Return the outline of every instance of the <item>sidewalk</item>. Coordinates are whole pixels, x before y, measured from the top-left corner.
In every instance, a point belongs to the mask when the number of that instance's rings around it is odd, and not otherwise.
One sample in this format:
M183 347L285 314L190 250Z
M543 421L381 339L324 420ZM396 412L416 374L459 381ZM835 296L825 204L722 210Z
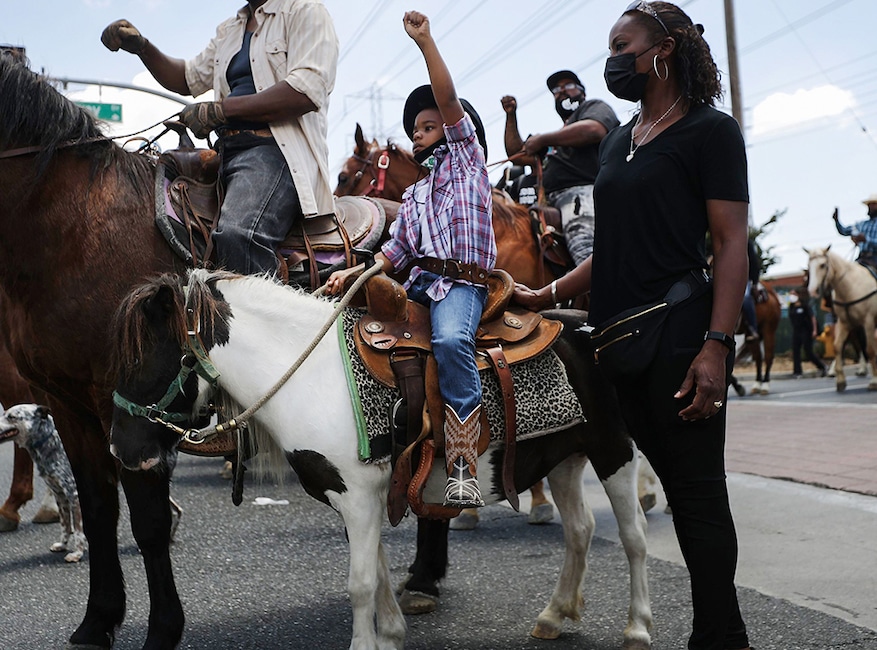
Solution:
M755 396L740 398L732 395L729 400L726 448L726 471L790 480L811 485L877 496L877 394L872 403L791 403ZM773 384L784 381L785 374L774 375ZM744 375L739 379L751 384L751 378Z

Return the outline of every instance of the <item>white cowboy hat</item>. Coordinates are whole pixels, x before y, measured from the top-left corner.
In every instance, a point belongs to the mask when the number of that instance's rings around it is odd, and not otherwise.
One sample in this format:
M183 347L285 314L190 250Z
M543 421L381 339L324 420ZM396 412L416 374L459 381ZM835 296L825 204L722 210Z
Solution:
M877 193L872 193L869 197L864 200L863 199L863 203L867 205L868 204L877 203Z

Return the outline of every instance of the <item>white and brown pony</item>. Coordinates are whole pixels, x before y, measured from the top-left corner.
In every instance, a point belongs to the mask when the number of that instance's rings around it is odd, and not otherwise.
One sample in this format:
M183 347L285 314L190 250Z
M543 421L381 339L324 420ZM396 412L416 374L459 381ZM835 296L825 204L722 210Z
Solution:
M166 417L149 406L161 401L161 411L188 414L192 421L215 390L242 406L256 404L308 348L313 350L287 382L247 421L250 432L258 438L258 448L293 466L306 492L340 513L350 541L349 595L353 609L352 650L402 648L407 627L395 598L381 539L391 472L388 462L361 462L358 452L357 422L345 372L344 350L337 333L312 342L337 313L334 302L257 277L196 270L187 279L168 274L137 288L123 301L115 330L120 371L111 435L111 451L128 470L169 480L179 436L158 422ZM577 618L583 604L581 592L594 518L584 498L583 471L590 458L611 500L630 565L631 598L624 635L625 648L649 649L651 620L646 573L645 518L636 500L636 449L623 428L611 427L605 413L595 413L589 422L516 444L515 487L520 492L547 474L564 526L565 558L552 599L537 618L534 636L557 637L564 618ZM592 355L584 348L589 338L576 330L583 321L581 312L560 310L566 327L553 348L564 364L571 385L582 404L606 400L605 383L594 375ZM479 458L479 474L488 503L502 500L500 442L496 442ZM444 482L441 469L427 483L425 500L439 499ZM213 384L198 376L207 366L217 378Z
M842 350L850 332L856 327L862 326L866 334L867 349L865 353L872 369L872 376L868 385L868 390L877 390L877 360L875 356L875 319L877 315L877 279L868 268L856 262L850 261L831 251L829 246L823 249L810 250L804 249L808 253L809 293L818 297L826 297L831 299L837 321L835 327L835 349L839 351L835 368L837 392L846 390L846 383Z

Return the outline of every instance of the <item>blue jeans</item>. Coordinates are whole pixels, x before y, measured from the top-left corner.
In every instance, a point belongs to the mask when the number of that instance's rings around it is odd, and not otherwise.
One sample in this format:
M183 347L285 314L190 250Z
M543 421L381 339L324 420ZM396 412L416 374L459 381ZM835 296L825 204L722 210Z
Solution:
M454 409L462 422L482 403L482 387L475 359L475 336L487 296L487 287L455 282L443 300L433 301L425 292L437 276L423 271L408 289L408 298L430 307L433 352L437 361L439 387L444 403Z
M280 149L273 140L245 134L221 139L222 157L221 178L225 192L218 223L213 235L218 264L225 269L243 274L268 273L274 274L278 271L279 260L275 252L288 233L295 221L303 217L297 192L285 159Z

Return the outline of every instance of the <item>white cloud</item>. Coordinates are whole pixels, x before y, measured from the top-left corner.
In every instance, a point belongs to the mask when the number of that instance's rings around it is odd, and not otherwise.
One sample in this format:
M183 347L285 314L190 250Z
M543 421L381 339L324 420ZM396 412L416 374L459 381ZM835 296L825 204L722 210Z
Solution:
M771 95L753 108L753 135L761 135L790 128L811 121L840 114L855 104L853 94L832 85L826 85L811 89L800 89L791 94L787 93L776 93Z

